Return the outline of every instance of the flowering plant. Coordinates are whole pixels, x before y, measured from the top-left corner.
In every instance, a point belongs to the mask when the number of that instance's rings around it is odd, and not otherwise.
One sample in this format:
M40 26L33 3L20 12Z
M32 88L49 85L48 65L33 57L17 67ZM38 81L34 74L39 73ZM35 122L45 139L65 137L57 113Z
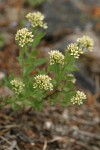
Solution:
M86 95L81 91L76 91L74 84L75 84L75 79L73 74L72 76L72 72L76 71L77 67L75 66L75 62L80 56L82 54L89 51L93 48L93 40L87 36L83 36L83 37L77 39L76 42L69 45L65 48L65 52L64 54L58 50L51 50L48 54L48 58L38 58L37 60L37 50L35 49L38 44L42 38L43 38L44 34L41 30L41 28L46 29L47 25L44 21L44 16L42 13L38 12L34 12L26 15L26 17L30 23L30 27L29 29L25 28L18 30L15 36L15 39L20 47L20 50L19 57L17 58L22 68L22 74L20 78L20 79L15 77L11 74L7 80L8 86L10 86L14 92L14 96L13 96L9 98L5 99L4 103L7 104L11 104L13 108L19 108L25 106L30 106L36 109L40 109L45 100L53 104L60 102L63 106L67 103L77 104L81 105L86 98ZM44 68L42 70L38 67L41 65L45 63L46 64ZM32 74L32 70L36 70L37 74Z

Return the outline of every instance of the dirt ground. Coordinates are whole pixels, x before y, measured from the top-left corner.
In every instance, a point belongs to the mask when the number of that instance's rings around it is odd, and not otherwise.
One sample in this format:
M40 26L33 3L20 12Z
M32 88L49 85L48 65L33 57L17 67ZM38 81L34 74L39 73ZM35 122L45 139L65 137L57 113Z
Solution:
M80 71L74 74L77 80L76 86L84 91L87 95L87 101L83 105L79 106L72 106L72 105L63 107L59 106L49 106L49 104L45 104L42 110L38 112L32 110L28 111L24 110L18 111L16 113L8 106L0 109L0 150L100 150L100 21L100 1L98 0L92 1L94 0L79 0L58 0L57 2L54 0L48 0L48 2L44 2L40 5L33 5L28 2L28 0L0 0L0 65L0 96L5 96L11 94L12 91L6 87L2 86L2 74L7 77L12 69L15 75L20 75L21 71L20 67L16 59L19 53L19 47L15 44L14 36L17 30L23 26L24 22L24 16L27 12L35 10L40 10L45 14L47 23L49 27L46 32L46 36L37 48L41 51L41 54L52 49L60 49L62 50L65 45L71 42L76 38L83 34L87 34L93 38L95 42L95 47L93 53L88 55L78 64Z

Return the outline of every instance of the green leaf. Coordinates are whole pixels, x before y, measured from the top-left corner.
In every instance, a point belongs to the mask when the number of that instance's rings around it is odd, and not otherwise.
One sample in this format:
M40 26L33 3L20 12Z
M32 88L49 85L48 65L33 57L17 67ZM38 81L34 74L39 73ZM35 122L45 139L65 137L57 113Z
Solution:
M31 56L37 56L38 52L38 50L37 49L33 49L31 52Z
M42 102L40 101L34 100L34 103L32 103L32 106L35 110L40 111L42 108Z
M34 66L33 65L26 68L25 76L29 75L34 69Z
M11 72L9 76L8 77L4 79L4 85L9 86L7 87L11 87L10 81L14 79L14 76L12 72Z
M69 90L69 92L63 91L64 98L63 98L61 103L63 107L64 106L66 105L64 104L69 104L72 97L76 95L74 94L77 92L73 91L70 92Z
M32 48L35 48L39 43L44 36L45 34L41 32L36 35L35 36L34 40L32 44Z
M20 110L22 107L21 103L20 105L16 103L12 103L11 105L13 110Z
M77 71L78 69L78 67L73 64L70 64L64 68L64 71L66 71L66 73L71 72Z
M35 66L39 66L47 62L47 58L37 58L34 62L34 66L37 67Z
M23 61L22 62L22 57L18 56L20 57L17 57L18 62L22 65Z

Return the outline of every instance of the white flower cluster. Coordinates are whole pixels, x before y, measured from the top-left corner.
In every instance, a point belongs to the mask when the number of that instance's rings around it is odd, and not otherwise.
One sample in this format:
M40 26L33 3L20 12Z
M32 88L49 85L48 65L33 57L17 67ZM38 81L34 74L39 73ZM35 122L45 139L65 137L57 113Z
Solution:
M39 88L47 91L48 90L53 90L53 86L51 82L49 81L53 80L47 75L38 75L34 78L35 82L33 85L33 88Z
M13 79L15 80L11 80L10 82L12 86L13 91L14 89L15 94L19 95L23 90L25 86L25 84L21 81L17 79Z
M76 80L73 74L71 74L71 73L66 76L71 77L71 80L69 80L73 83L77 82L76 81Z
M92 51L94 44L93 40L89 37L84 35L83 37L77 39L77 42L80 47L88 49L90 51Z
M87 99L86 98L86 95L82 92L81 91L77 91L76 96L74 97L72 97L71 102L74 104L78 104L79 105L83 104L83 100Z
M63 65L64 63L64 55L60 52L57 50L50 50L52 51L48 52L50 56L50 65L52 65L56 63L61 64Z
M81 48L80 49L76 43L72 43L69 45L68 46L65 50L70 53L70 55L74 56L74 58L79 58L80 55L84 53L83 52Z
M30 22L32 27L41 27L45 29L47 28L47 24L45 23L44 22L44 18L45 18L43 14L40 12L34 12L32 13L28 13L26 16L26 17L29 21Z
M15 40L18 41L19 45L22 47L26 45L28 43L33 42L33 37L32 32L30 32L27 28L23 28L23 29L18 30L15 36Z

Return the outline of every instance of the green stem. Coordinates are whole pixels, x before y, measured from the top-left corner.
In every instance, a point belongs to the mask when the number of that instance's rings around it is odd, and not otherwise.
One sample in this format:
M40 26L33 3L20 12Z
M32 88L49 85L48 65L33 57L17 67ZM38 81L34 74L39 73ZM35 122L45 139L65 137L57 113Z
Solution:
M24 60L25 62L24 56L25 52L25 48L24 46L20 52L20 57L22 61L21 60L22 69L23 79L25 75L25 69L26 71L25 66Z

